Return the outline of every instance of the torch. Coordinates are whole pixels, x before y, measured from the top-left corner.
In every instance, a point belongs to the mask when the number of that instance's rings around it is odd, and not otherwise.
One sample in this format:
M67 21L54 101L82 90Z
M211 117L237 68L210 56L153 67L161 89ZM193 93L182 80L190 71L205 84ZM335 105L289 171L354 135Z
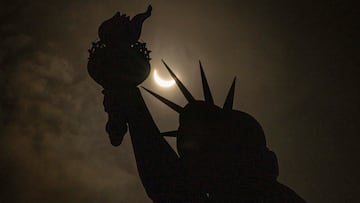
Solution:
M146 43L135 41L132 35L137 28L139 29L139 22L131 22L135 19L141 23L150 15L149 10L145 13L139 14L130 21L129 17L118 12L111 18L103 22L99 29L99 34L100 40L92 43L92 47L89 50L89 58L87 66L88 72L92 79L102 86L104 98L103 102L104 108L108 115L108 120L106 124L106 130L109 136L112 145L116 146L120 145L127 130L127 115L128 103L126 99L137 86L147 78L150 72L150 59L149 55L150 51L146 47ZM139 30L135 33L139 36Z

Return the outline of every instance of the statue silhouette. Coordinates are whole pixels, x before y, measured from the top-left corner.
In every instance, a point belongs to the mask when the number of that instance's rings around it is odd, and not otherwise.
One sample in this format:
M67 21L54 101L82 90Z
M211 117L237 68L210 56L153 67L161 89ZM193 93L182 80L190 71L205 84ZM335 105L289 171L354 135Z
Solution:
M90 54L88 65L89 74L94 80L104 87L104 103L105 110L108 114L108 121L106 127L111 143L115 146L120 145L125 133L129 129L139 174L143 185L149 197L155 202L169 202L173 203L192 202L306 202L289 188L277 181L279 173L276 155L267 148L264 133L259 123L247 113L233 109L233 103L235 88L235 78L222 108L215 105L203 68L200 62L200 70L205 101L196 100L163 60L164 65L189 103L182 107L145 88L144 89L167 106L179 113L179 128L174 131L161 133L155 124L149 111L137 86L148 76L150 70L149 53L144 44L137 42L140 36L142 24L146 18L150 16L152 9L150 5L146 12L135 16L131 21L124 15L117 14L102 24L99 29L100 42L93 43L93 47L89 50ZM170 136L176 137L179 157L163 137Z

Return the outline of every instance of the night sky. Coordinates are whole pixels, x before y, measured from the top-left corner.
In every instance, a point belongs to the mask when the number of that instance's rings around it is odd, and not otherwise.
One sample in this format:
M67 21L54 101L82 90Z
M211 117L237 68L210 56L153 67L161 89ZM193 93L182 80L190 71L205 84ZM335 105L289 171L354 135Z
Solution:
M360 8L345 2L333 0L325 3L278 1L239 1L231 0L207 1L126 0L110 1L81 0L61 1L13 0L0 3L0 180L0 203L95 202L117 203L122 202L149 203L137 173L132 147L128 134L120 148L111 146L104 128L107 114L103 111L101 88L88 75L86 68L88 52L92 42L97 40L97 29L101 22L111 17L118 11L132 16L145 10L150 2L153 7L152 16L145 22L141 38L152 51L151 64L163 78L170 78L161 63L161 59L165 60L197 99L203 99L198 61L202 61L216 104L222 106L233 77L237 76L234 108L251 114L261 123L266 134L267 144L278 156L280 168L279 181L289 186L309 202L360 202L360 191L359 110L360 99L359 92L360 67L359 58L359 24ZM178 125L178 115L145 92L142 92L153 117L161 131L175 130ZM187 103L176 87L166 89L158 87L150 76L142 85L183 106Z

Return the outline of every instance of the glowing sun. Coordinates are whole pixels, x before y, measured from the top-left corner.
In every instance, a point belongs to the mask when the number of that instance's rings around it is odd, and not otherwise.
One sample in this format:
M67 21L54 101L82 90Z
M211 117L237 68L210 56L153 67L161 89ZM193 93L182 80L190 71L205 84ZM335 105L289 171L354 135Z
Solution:
M165 80L161 78L160 77L158 74L156 69L154 69L154 72L153 77L156 83L160 86L166 88L173 86L175 83L176 82L172 79L168 80Z

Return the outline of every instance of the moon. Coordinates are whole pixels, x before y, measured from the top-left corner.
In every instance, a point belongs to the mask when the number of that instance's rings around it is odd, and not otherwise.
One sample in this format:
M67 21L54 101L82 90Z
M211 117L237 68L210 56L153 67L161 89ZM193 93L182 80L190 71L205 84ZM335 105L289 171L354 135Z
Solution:
M173 86L175 83L175 81L173 79L169 80L164 80L161 78L159 76L156 69L155 68L153 76L156 83L160 86L166 88Z

